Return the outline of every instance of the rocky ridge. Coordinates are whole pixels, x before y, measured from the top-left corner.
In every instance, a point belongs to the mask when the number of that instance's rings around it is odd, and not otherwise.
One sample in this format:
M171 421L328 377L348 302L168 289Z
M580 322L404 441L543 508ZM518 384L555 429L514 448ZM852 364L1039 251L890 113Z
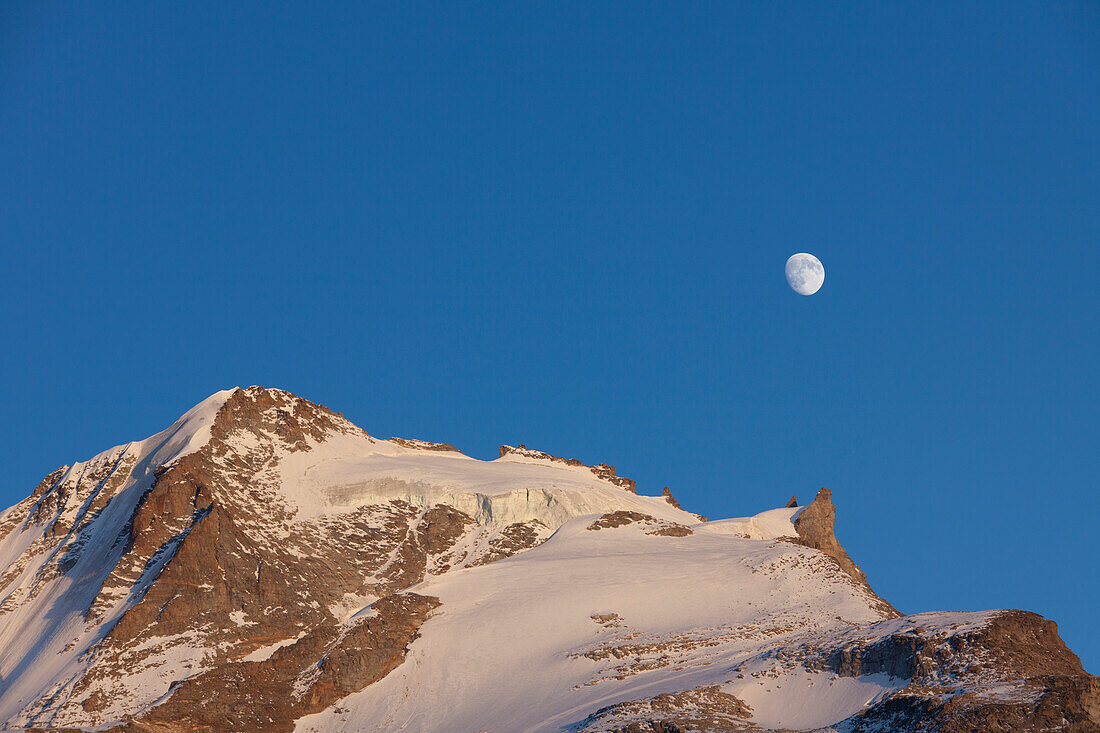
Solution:
M499 457L504 458L508 456L530 458L564 464L568 466L581 467L590 470L595 476L623 489L636 494L636 482L629 478L618 476L614 467L603 463L588 465L577 459L567 458L528 448L522 444L517 447L504 445L499 447Z

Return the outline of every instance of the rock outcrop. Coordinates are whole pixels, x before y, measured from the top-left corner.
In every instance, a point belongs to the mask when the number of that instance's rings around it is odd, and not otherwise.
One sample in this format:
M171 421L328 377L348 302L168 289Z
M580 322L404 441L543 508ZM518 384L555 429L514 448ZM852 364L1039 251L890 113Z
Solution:
M792 540L801 545L819 550L835 561L841 570L875 597L887 613L892 616L898 616L902 614L886 601L874 593L863 572L851 559L836 537L834 531L836 510L831 500L831 491L826 487L821 487L813 502L797 511L793 521L798 536ZM794 500L792 496L792 502L788 502L788 509Z
M812 502L801 510L794 519L794 525L798 535L798 542L805 546L820 550L835 560L845 572L855 579L862 582L866 580L866 576L854 563L836 538L834 532L836 510L831 500L831 491L824 486Z
M961 633L939 636L917 628L870 643L836 649L826 662L840 675L885 674L911 681L908 686L850 719L850 730L857 733L885 730L931 730L949 732L1065 731L1087 733L1100 732L1100 679L1086 674L1079 660L1058 637L1056 623L1029 612L1006 611L995 614L987 625ZM989 690L1010 687L1015 694L990 694Z
M409 448L432 451L449 452L462 453L456 447L448 443L442 443L432 442L416 439L404 439L396 437L390 437L389 442L405 447Z
M678 509L683 509L679 502L675 499L668 486L664 486L662 490L661 496L671 505Z
M615 467L602 463L591 465L585 464L577 459L563 457L528 448L522 444L516 447L504 445L499 447L499 457L518 456L559 463L567 466L580 467L588 469L599 478L632 493L637 493L635 480L617 475Z

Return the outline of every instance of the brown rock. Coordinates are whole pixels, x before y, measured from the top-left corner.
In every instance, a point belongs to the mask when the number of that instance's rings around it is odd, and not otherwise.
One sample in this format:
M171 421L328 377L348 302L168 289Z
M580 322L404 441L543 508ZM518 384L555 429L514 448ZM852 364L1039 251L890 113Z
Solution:
M385 676L403 662L409 645L419 636L418 629L440 603L433 597L404 592L378 600L372 607L375 615L347 623L339 635L330 627L320 627L292 645L277 650L267 661L230 663L175 685L167 700L131 721L132 730L186 731L203 730L232 731L291 731L296 718L318 711Z
M751 709L737 698L721 691L719 686L713 685L675 692L658 694L652 697L617 703L600 709L576 726L579 733L592 730L612 730L616 733L685 733L689 731L706 731L712 733L730 733L741 731L759 730L750 724ZM625 722L641 716L648 719L642 721Z
M662 490L661 496L671 505L677 509L682 509L682 507L678 501L674 498L668 486L665 486Z
M893 729L951 731L1038 731L1059 730L1093 733L1100 731L1100 680L1085 673L1079 661L1058 636L1056 624L1033 613L1015 610L1000 612L989 624L976 630L945 637L928 635L918 628L909 633L895 634L868 645L859 644L831 652L826 666L843 677L885 673L894 677L913 680L911 685L854 718L854 731L879 730L885 724ZM925 691L939 689L946 679L953 688L978 689L992 680L1014 681L1039 694L1038 705L1024 700L989 699L971 692L941 698L928 696Z
M656 517L638 512L621 510L614 512L605 514L586 528L589 530L598 530L618 527L637 522L648 523L657 523Z
M462 452L453 445L448 443L438 443L415 439L404 439L396 437L391 437L389 441L401 446L414 449L441 452L454 452L462 454Z
M844 572L874 595L865 575L854 563L834 535L835 508L831 501L831 493L828 488L823 487L812 502L796 514L793 522L798 535L793 541L804 546L822 551L834 560ZM892 616L901 616L899 612L880 598L881 603L888 608Z
M630 492L636 494L636 483L631 479L617 475L614 467L601 463L590 466L576 459L557 456L537 450L528 449L524 444L514 447L505 445L498 448L499 458L508 455L518 455L560 463L569 466L584 467L590 469L592 473L601 479Z

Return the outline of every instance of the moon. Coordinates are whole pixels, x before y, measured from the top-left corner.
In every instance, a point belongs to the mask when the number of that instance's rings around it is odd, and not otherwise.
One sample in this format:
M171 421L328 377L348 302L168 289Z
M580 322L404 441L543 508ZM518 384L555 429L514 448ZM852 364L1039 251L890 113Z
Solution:
M786 278L791 288L796 292L805 296L813 295L820 289L824 281L825 275L823 264L813 255L806 253L798 253L791 256L786 262L785 271Z

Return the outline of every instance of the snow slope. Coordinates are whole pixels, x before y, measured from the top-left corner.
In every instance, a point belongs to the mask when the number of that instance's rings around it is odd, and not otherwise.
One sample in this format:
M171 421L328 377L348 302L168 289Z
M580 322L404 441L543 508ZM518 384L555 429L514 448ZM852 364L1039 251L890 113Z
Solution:
M595 517L582 517L566 523L543 545L502 561L433 578L410 590L442 600L438 614L425 624L405 663L389 676L323 712L299 720L297 731L355 731L371 720L370 729L389 732L446 730L527 732L567 730L601 707L660 693L725 683L756 704L758 720L765 724L830 725L848 716L879 694L907 684L894 679L840 680L828 672L809 679L802 667L785 667L767 655L770 650L883 620L868 593L841 574L818 552L765 537L745 539L728 530L733 527L776 528L771 537L786 533L793 510L783 509L746 519L694 526L690 537L649 535L645 523L595 531L586 529ZM817 690L812 710L788 706L808 689ZM775 667L776 676L751 674Z

